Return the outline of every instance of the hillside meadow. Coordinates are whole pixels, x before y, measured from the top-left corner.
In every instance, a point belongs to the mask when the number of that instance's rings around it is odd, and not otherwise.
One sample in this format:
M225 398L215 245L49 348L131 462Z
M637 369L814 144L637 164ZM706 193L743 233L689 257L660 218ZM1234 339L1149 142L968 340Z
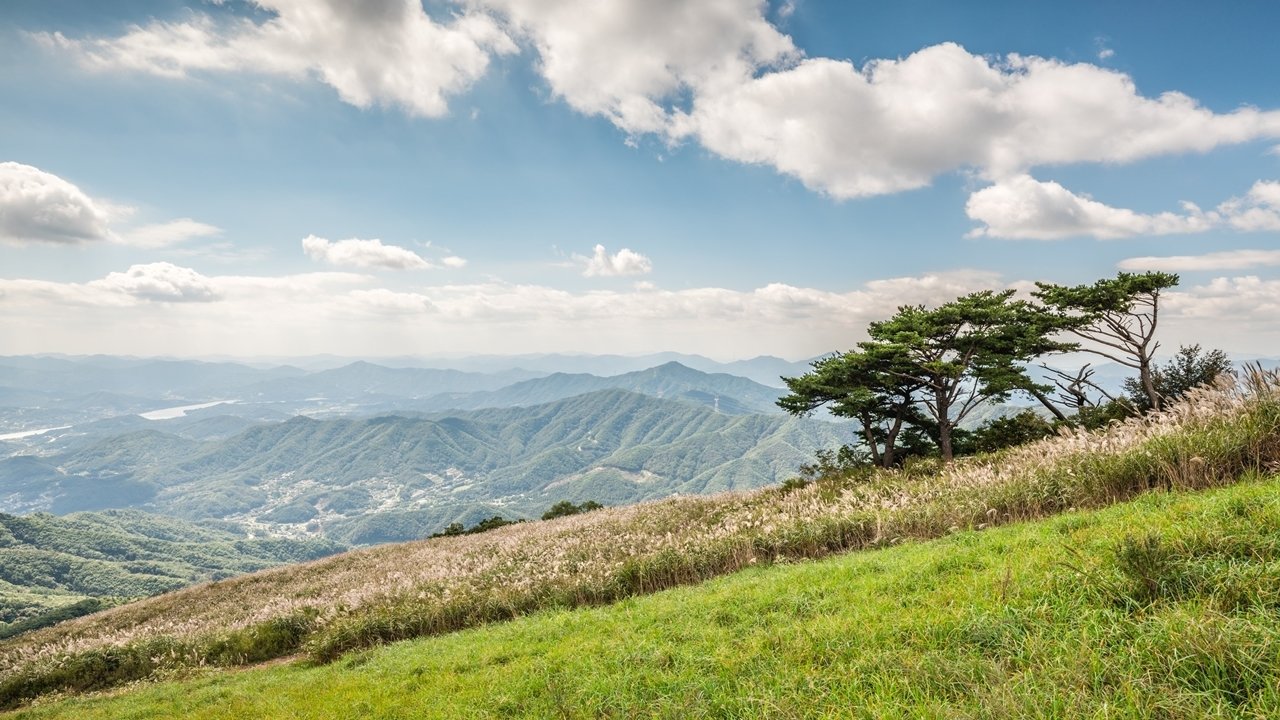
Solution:
M1099 512L1069 512L1051 519L807 562L749 568L728 577L597 608L544 610L512 622L367 650L326 665L304 660L237 672L198 670L184 680L146 684L96 697L49 700L11 717L24 720L120 718L598 718L603 717L732 718L1271 718L1280 706L1280 478L1249 475L1232 487L1212 491L1156 493Z
M1170 410L1096 432L1078 432L948 466L829 479L805 486L672 500L590 513L549 522L521 524L478 535L380 547L178 591L16 638L0 645L0 702L11 708L46 694L98 690L144 678L169 676L204 666L236 666L301 654L314 663L330 663L351 653L397 640L449 632L528 614L610 603L748 568L828 555L841 550L883 548L912 540L959 534L976 539L995 526L1113 504L1150 490L1179 491L1221 486L1274 470L1280 460L1280 377L1258 371L1236 385L1198 390ZM1054 563L1072 559L1081 574L1103 555L1056 553ZM672 637L661 652L683 654L684 643ZM786 662L786 652L768 663Z

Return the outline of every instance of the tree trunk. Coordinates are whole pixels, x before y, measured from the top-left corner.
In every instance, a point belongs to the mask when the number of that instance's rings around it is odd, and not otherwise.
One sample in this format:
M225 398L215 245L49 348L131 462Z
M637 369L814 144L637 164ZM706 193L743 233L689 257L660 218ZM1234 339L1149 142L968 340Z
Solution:
M893 468L896 442L896 438L899 433L903 423L903 419L899 416L894 422L886 437L885 448L882 461L882 466L886 469Z
M1157 411L1161 409L1161 399L1154 385L1154 380L1149 361L1144 355L1141 360L1139 369L1141 384L1150 404L1152 410Z
M952 439L951 433L952 429L950 421L944 420L939 423L939 445L943 461L948 464L953 460Z
M861 420L864 438L867 444L871 454L873 463L879 465L881 458L877 443L874 437L872 426L865 415Z
M858 421L863 427L863 440L872 454L872 462L879 466L879 446L876 440L876 433L872 428L873 419L870 414L858 415Z
M1054 405L1047 396L1037 389L1033 388L1029 388L1027 392L1040 402L1045 407L1059 420L1064 422L1068 421L1066 415Z

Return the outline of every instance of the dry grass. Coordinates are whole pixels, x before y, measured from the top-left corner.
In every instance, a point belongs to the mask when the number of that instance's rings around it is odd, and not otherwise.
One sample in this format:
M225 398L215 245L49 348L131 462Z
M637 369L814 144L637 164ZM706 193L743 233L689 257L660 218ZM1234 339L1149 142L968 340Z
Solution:
M824 482L784 493L776 489L673 499L542 522L513 525L483 534L385 546L177 591L0 643L0 708L52 691L93 689L183 667L257 662L303 650L318 660L331 660L347 650L514 617L541 608L597 604L727 573L752 564L881 545L1038 517L1070 508L1099 507L1153 488L1190 489L1226 484L1246 471L1269 471L1280 461L1280 375L1255 371L1240 383L1196 391L1165 412L1095 432L1075 432L1000 453L964 460L933 474L885 472L856 480Z

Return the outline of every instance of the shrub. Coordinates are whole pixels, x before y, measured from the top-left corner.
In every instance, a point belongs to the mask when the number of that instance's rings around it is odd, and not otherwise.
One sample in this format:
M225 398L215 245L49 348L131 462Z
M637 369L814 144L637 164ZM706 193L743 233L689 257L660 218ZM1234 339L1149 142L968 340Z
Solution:
M541 517L542 520L548 520L556 518L569 516L591 511L602 509L604 506L593 500L589 500L577 505L568 500L562 500L551 506Z

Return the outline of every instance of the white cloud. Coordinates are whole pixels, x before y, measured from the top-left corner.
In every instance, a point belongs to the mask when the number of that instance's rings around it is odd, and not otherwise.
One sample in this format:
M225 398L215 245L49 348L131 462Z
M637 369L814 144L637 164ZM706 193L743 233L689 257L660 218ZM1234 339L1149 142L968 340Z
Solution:
M624 247L613 255L609 254L603 245L597 244L591 257L575 255L573 259L583 266L582 274L587 277L604 277L638 275L646 274L652 271L652 263L648 257Z
M794 67L695 95L690 112L677 118L671 133L676 137L693 137L724 158L771 166L812 188L838 198L870 196L926 186L939 174L972 167L991 179L1007 178L1037 166L1089 162L1128 162L1163 154L1208 151L1220 145L1280 135L1280 112L1244 108L1218 115L1180 93L1166 93L1154 99L1141 96L1127 75L1093 65L1011 55L999 62L971 54L957 44L946 43L921 50L903 59L870 61L859 70L852 63L822 58L806 59Z
M344 101L364 109L376 104L399 106L412 115L435 117L447 112L447 98L466 89L487 70L491 54L515 52L515 46L489 15L467 12L440 24L427 15L419 0L368 0L357 4L341 0L255 0L255 5L273 15L260 23L249 19L221 21L199 11L183 22L153 21L114 38L69 39L60 33L34 35L42 44L75 53L90 68L131 70L178 78L190 72L244 72L300 78L313 75L335 89Z
M1257 181L1243 198L1234 198L1225 202L1217 208L1228 218L1229 224L1235 229L1243 231L1280 231L1280 181Z
M87 284L89 288L131 296L137 299L164 302L207 302L219 299L220 294L209 279L191 269L177 266L166 262L132 265L126 272L112 272L102 279Z
M1123 270L1138 271L1166 271L1170 272L1197 271L1240 270L1261 267L1280 266L1280 250L1259 250L1246 249L1238 250L1214 252L1198 255L1170 256L1149 256L1129 258L1118 263L1117 267Z
M696 93L742 82L760 67L785 60L796 53L791 39L769 24L764 15L765 3L760 0L615 0L469 0L472 6L485 8L506 18L519 36L532 44L539 54L539 69L554 94L582 113L605 116L627 133L664 133L671 121L670 109L664 101L691 88Z
M436 308L427 296L417 293L397 292L383 288L366 290L352 290L346 298L348 310L358 313L365 311L378 315L417 315L431 312Z
M207 276L189 269L156 262L85 283L62 283L22 279L0 279L0 332L10 353L42 352L152 354L304 355L314 353L350 353L353 346L369 356L442 352L643 352L675 350L732 358L768 354L799 357L846 349L864 337L867 323L889 317L899 305L936 304L977 289L1026 288L1029 282L1009 282L992 272L958 271L875 281L841 292L776 283L745 291L711 287L670 290L647 284L625 289L572 292L544 286L496 282L416 288L410 291L377 286L372 276L335 272L282 276ZM1235 276L1168 292L1161 318L1161 338L1166 348L1194 342L1235 351L1271 354L1280 341L1280 281Z
M314 273L276 277L252 276L206 276L192 269L165 262L132 265L125 272L111 272L102 278L82 283L22 279L0 280L0 305L25 310L42 305L68 309L74 314L84 308L129 308L134 310L156 303L222 304L237 301L262 309L275 303L262 303L264 299L280 300L330 294L345 286L365 284L372 278L364 275L338 272Z
M1280 324L1280 280L1263 280L1256 276L1229 277L1216 278L1203 285L1191 287L1171 294L1170 306L1178 315L1225 320L1233 316L1240 318L1266 318L1271 325Z
M447 267L454 268L461 268L467 266L467 260L458 256L446 256L440 262Z
M1189 343L1199 342L1210 347L1274 356L1277 344L1280 340L1280 280L1265 280L1256 276L1218 277L1205 284L1167 294L1161 318L1161 327L1172 326L1175 337L1164 344L1171 348L1173 342Z
M119 224L135 213L133 208L90 196L69 181L34 167L14 162L2 162L0 166L0 242L73 244L106 241L149 248L163 247L199 237L207 237L221 233L219 228L187 218L157 224L120 228Z
M85 284L0 279L0 328L10 352L52 351L187 354L299 354L349 351L355 345L368 354L430 353L442 350L510 353L555 351L628 352L674 349L715 354L815 354L853 345L870 321L888 316L901 303L937 303L973 289L1002 286L998 276L988 273L958 272L883 281L842 293L776 283L746 291L709 287L669 291L653 286L574 293L550 287L496 282L416 288L412 292L373 285L374 277L344 273L319 273L278 277L210 276L166 264L137 266Z
M1182 202L1182 214L1169 212L1146 214L1107 205L1088 196L1076 194L1053 181L1040 181L1021 173L970 194L965 210L970 218L984 224L969 233L970 237L991 237L1047 240L1078 236L1088 236L1100 239L1114 239L1145 235L1151 236L1205 232L1214 228L1227 227L1243 232L1280 231L1280 181L1257 181L1243 197L1231 198L1207 213L1191 202Z
M1161 235L1203 232L1218 222L1216 214L1207 214L1190 204L1184 204L1185 214L1170 213L1146 214L1107 205L1085 196L1075 194L1055 182L1037 180L1022 173L972 193L966 205L967 216L985 225L968 233L972 237L1018 238L1047 240L1078 236L1113 239L1144 235Z
M119 239L126 244L147 248L160 248L184 242L190 239L215 236L221 233L221 228L187 218L137 227L122 234Z
M378 239L359 239L355 238L337 241L331 241L314 235L310 235L301 241L304 252L315 261L337 266L361 268L375 268L401 270L431 268L431 264L415 253L399 246L385 245Z
M449 97L462 92L484 74L493 55L515 52L514 38L537 51L537 67L552 93L580 112L606 118L630 136L650 133L672 144L691 139L728 160L768 166L836 199L862 197L925 187L941 174L972 168L995 182L1045 165L1130 162L1159 155L1208 151L1220 145L1280 137L1280 112L1247 107L1216 114L1180 92L1144 97L1127 74L1094 65L1012 54L1002 57L976 56L953 42L929 46L903 58L872 60L861 65L839 59L803 57L790 37L769 22L764 0L457 0L460 13L444 22L429 18L418 0L384 0L355 4L332 0L256 0L269 19L221 21L198 11L182 22L152 22L117 37L73 39L57 34L36 35L43 44L73 52L91 67L130 69L178 77L192 71L265 73L298 78L314 75L335 88L343 100L358 106L396 105L419 117L443 115Z
M17 243L38 242L73 244L82 242L107 240L111 238L109 223L118 214L109 204L94 200L73 184L57 176L28 165L4 161L0 166L0 240Z

